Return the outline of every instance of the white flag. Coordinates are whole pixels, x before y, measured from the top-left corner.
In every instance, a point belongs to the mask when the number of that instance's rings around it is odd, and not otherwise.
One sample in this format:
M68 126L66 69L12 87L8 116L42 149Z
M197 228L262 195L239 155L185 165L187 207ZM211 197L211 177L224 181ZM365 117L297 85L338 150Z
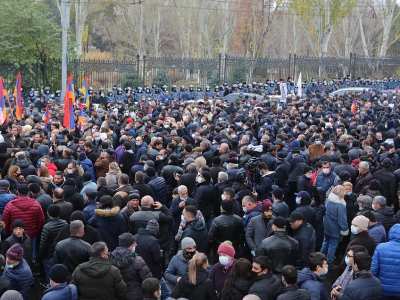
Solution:
M297 87L297 95L300 99L302 96L302 80L301 71L298 78Z
M281 82L280 85L281 101L282 103L286 103L288 94L287 83L285 82Z

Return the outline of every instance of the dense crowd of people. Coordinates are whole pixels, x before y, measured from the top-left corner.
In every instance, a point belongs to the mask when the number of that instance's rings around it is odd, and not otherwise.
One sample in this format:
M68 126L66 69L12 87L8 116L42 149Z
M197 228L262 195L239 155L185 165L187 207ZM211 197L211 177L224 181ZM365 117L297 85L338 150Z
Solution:
M45 96L35 99L26 96L27 112L20 122L10 118L1 126L0 145L0 210L2 230L0 265L0 299L87 300L185 299L196 300L329 300L400 300L400 219L398 194L400 177L400 104L396 96L369 91L332 97L317 88L302 98L291 95L280 104L246 96L234 101L225 101L215 94L198 101L183 101L179 99L133 98L122 101L94 101L86 108L86 99L77 97L74 130L62 127L63 106L54 101L49 107ZM390 79L385 81L362 81L371 85L394 88L398 80ZM237 87L224 86L228 93Z

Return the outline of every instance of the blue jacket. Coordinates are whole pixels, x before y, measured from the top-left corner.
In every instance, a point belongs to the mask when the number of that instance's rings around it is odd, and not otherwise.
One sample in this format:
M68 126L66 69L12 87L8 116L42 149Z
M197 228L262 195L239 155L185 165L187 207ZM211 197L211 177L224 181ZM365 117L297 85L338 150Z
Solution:
M384 242L386 242L387 238L386 237L386 233L385 229L383 225L379 223L376 224L372 226L368 229L368 233L371 238L373 238L377 245L378 244Z
M316 182L316 186L317 188L325 193L333 186L338 183L339 179L337 175L332 171L328 174L320 173L317 177Z
M367 271L363 271L356 274L356 279L352 280L344 290L343 295L340 299L343 300L377 300L381 299L382 294L382 290L381 285L378 279L371 274L371 273Z
M383 292L384 296L396 296L400 295L400 249L400 224L396 224L389 230L389 242L379 244L376 248L372 260L371 270L374 275L379 278L382 284Z
M305 268L298 272L298 285L299 287L308 291L312 300L329 300L329 297L323 281L321 281L319 277L308 268Z
M30 290L34 282L32 273L30 268L27 262L23 259L18 265L12 268L6 267L5 272L4 270L4 275L10 282L11 289L19 291L23 296L24 300L29 299Z
M45 293L41 299L42 300L78 300L78 297L77 288L74 284L70 284L64 283L49 289L45 291Z
M183 277L187 274L188 266L188 261L183 257L182 250L180 250L176 255L172 257L164 274L164 277L167 283L168 287L171 291L173 290L177 283L177 278L179 277Z
M0 196L0 215L2 215L5 207L7 203L14 199L16 196L14 194L8 193L1 193Z
M261 207L259 206L257 206L249 212L246 212L244 216L243 215L243 219L244 227L246 228L252 218L257 216L261 214Z
M338 196L333 193L330 193L326 202L326 210L325 215L323 219L324 229L324 234L332 238L340 238L341 232L344 233L349 230L348 229L347 214L345 201L340 199Z
M85 173L90 175L92 181L95 181L96 179L95 173L95 169L93 165L93 163L89 158L85 158L85 159L80 161L80 165L81 165Z

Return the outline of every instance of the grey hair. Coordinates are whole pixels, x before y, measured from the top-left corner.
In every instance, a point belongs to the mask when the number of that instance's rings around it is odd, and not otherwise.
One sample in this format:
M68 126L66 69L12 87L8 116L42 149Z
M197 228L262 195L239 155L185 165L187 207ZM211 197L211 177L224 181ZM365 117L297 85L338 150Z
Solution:
M364 169L369 170L369 163L366 161L362 161L358 164L360 165L358 166Z
M386 205L386 198L383 196L377 196L373 198L373 203L379 204L381 207L385 207Z
M222 171L218 173L218 178L221 182L225 182L228 181L229 175L228 177L228 173L224 172L222 172Z
M372 197L371 197L367 195L361 195L357 198L357 202L361 208L362 209L370 209L372 206L372 201L373 201Z

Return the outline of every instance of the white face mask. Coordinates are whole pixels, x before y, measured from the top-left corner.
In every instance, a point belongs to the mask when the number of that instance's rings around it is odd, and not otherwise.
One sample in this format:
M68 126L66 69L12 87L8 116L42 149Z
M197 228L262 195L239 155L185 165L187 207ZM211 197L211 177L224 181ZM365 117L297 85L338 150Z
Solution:
M301 203L302 198L300 197L296 197L296 199L295 200L297 205L300 205Z
M247 213L247 209L248 208L244 207L242 208L244 213Z
M351 225L351 233L355 235L357 235L359 232L359 228L357 226L353 225Z
M327 274L329 269L328 270L328 266L326 269L322 268L319 274L321 276L323 276Z
M221 200L224 201L226 200L226 197L223 193L221 196Z
M350 266L350 259L346 254L345 259L345 264L348 266Z
M219 255L219 260L220 264L224 266L228 266L231 262L231 258L227 256L221 255L220 257Z
M197 176L196 178L196 182L200 184L201 183L203 183L205 181L203 177L201 176Z

